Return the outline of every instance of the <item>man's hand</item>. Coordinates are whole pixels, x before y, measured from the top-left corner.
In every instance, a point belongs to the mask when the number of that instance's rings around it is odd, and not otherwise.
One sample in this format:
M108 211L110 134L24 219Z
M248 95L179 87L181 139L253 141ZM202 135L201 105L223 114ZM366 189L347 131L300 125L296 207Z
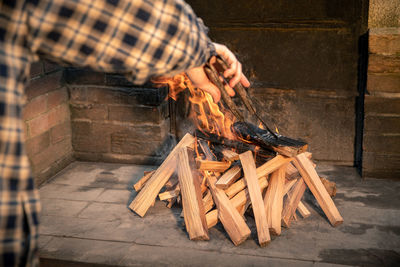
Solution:
M230 96L234 96L235 94L234 90L232 89L236 84L240 82L243 86L247 87L251 86L249 82L242 72L242 67L241 63L237 60L234 54L225 46L220 44L214 43L215 48L218 55L219 55L228 63L229 67L223 74L225 78L231 77L229 84L224 87ZM220 100L221 94L219 90L208 78L204 71L203 66L194 68L187 71L186 73L192 82L194 86L203 90L211 94L215 102L217 102ZM214 63L216 58L212 58L210 64Z

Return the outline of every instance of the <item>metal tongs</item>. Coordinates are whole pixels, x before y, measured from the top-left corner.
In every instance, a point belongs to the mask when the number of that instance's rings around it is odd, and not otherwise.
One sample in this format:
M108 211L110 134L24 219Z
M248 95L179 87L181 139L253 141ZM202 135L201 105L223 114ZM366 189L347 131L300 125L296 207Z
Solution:
M220 75L223 77L222 73L230 67L220 56L216 56L216 62L222 67L222 71L220 72L216 69L214 65L209 62L205 65L204 69L210 80L212 82L218 87L221 93L221 97L222 99L239 122L240 121L244 121L244 118L237 106L227 92L223 83L220 79ZM265 128L274 138L278 139L278 135L273 131L268 126L265 122L259 115L256 111L253 103L246 90L239 81L234 88L236 92L248 111L258 119Z

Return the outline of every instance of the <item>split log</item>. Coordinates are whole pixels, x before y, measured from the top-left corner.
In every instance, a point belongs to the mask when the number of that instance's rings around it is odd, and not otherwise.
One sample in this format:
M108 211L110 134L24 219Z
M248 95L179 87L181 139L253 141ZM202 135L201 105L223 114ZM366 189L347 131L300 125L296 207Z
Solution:
M299 154L303 153L308 149L308 145L305 145L299 148L295 147L281 146L272 146L272 149L276 152L282 155L284 155L288 157L293 157Z
M282 213L282 223L286 228L290 227L290 221L295 213L299 203L305 191L306 187L306 186L302 178L300 178L293 187L288 193L286 198L285 201Z
M332 182L327 179L323 177L320 177L321 181L326 189L328 193L331 197L335 197L336 195L337 190L336 183L334 182Z
M207 179L210 190L213 196L214 202L216 203L218 211L218 217L231 239L233 243L237 246L242 243L248 238L251 233L249 228L242 217L234 206L230 202L224 191L220 189L215 186L216 180L215 176L208 176Z
M179 181L178 180L177 176L175 175L173 175L167 182L165 185L165 186L168 190L168 191L173 188L175 188Z
M299 172L296 168L292 163L288 163L286 171L285 176L287 180L296 180L296 179L301 177Z
M194 138L191 134L186 134L182 139L175 147L161 165L155 172L135 198L128 207L142 217L146 214L147 210L150 208L151 204L156 198L162 187L163 187L174 172L176 168L177 164L177 155L179 150L183 147L192 146L194 142Z
M202 201L204 208L205 213L209 212L214 206L214 203L211 192L207 189L207 192L203 198ZM184 217L184 214L183 209L179 217Z
M239 154L233 151L228 149L224 149L223 151L222 149L222 153L223 155L225 160L233 162L233 161L238 160L239 160Z
M281 166L285 165L293 159L291 158L285 157L281 155L278 155L272 159L261 166L257 168L257 176L260 177L265 176L271 173L280 168L281 168Z
M287 165L286 173L285 175L286 179L290 180L299 178L300 177L300 173L299 172L293 164L294 163L291 163ZM312 153L310 152L304 152L307 158L311 159L312 157Z
M243 190L236 194L230 201L234 207L238 210L241 215L243 216L245 207L251 203L249 194L247 189L243 189ZM206 217L208 228L210 228L214 226L218 223L218 214L217 209L214 209L207 213ZM261 179L258 179L259 184L261 191L261 192L268 186L268 182L265 176Z
M257 168L257 176L259 180L262 177L264 177L278 169L282 166L288 163L288 162L293 159L278 155L277 156L267 162L261 166ZM245 182L243 179L239 179L239 180L226 189L225 191L229 198L231 198L240 191L244 189L246 186Z
M235 207L237 207L238 210L242 216L247 209L247 207L251 204L251 200L248 191L247 187L246 189L245 189L241 191L232 198L231 201ZM260 189L261 194L268 185L268 182L266 177L259 179L258 180L259 185ZM244 197L243 195L244 192Z
M333 227L343 223L343 219L333 201L329 195L326 189L322 183L315 169L313 168L312 163L304 154L300 154L295 157L294 163L296 167L299 171L305 182L313 194L322 209Z
M290 180L286 182L285 183L283 193L284 197L294 185L297 181L297 179L293 180Z
M230 167L231 163L231 162L209 161L211 160L201 160L197 159L196 162L197 168L202 171L224 172Z
M173 190L163 192L158 195L160 200L162 201L165 200L170 199L176 197L180 194L180 187L178 183Z
M284 188L285 178L286 164L277 170L272 173L270 178L269 185L266 192L264 199L264 203L266 211L267 218L267 222L270 228L271 233L275 235L280 235L281 231L281 221L283 202L283 192Z
M198 173L194 166L194 158L193 151L191 151L186 147L182 147L178 153L178 157L179 161L178 166L178 177L181 190L182 203L183 211L185 215L184 218L186 229L191 240L209 240L208 230L205 217L205 213L201 195L200 182Z
M139 180L139 181L134 184L134 186L133 186L136 192L139 192L147 181L150 179L153 174L154 174L155 170L151 171L146 172L145 170L144 176Z
M309 217L311 214L307 207L306 207L302 201L300 201L297 207L297 209L302 217L305 218Z
M173 204L176 202L178 197L175 197L167 200L168 204L167 203L167 208L172 208Z
M212 152L206 141L202 139L199 139L198 142L199 145L204 154L206 159L209 160L213 161L217 159L216 158L214 154Z
M238 166L233 166L233 167L224 173L218 180L216 184L217 187L222 189L226 189L238 179L241 175L241 168Z
M207 190L207 192L205 196L203 197L202 202L204 207L205 213L206 213L212 209L214 205L214 203L211 192L209 191L211 190Z
M216 209L214 209L210 211L206 214L206 220L208 229L209 229L215 226L218 222L218 210Z
M266 214L261 193L261 190L258 181L255 163L253 159L253 155L251 151L249 151L239 155L240 160L243 168L244 176L246 182L252 205L257 231L259 244L262 247L266 246L271 240L269 232L269 228L267 222Z

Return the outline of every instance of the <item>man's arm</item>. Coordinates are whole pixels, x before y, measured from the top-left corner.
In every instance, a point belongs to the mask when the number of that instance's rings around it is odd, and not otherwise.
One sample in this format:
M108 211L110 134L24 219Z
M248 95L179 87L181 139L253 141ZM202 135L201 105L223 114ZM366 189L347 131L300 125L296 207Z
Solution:
M209 58L217 52L227 60L231 67L226 74L234 76L232 82L237 83L240 79L245 87L248 81L242 77L240 64L229 50L225 47L211 42L207 35L207 29L194 13L190 6L182 0L88 0L41 0L38 5L30 8L28 19L29 30L28 35L28 46L32 51L34 55L44 55L56 61L76 66L87 67L100 71L124 73L133 83L141 84L153 77L164 76L171 76L186 71L197 86L211 93L217 102L219 98L219 90L209 81L201 68Z

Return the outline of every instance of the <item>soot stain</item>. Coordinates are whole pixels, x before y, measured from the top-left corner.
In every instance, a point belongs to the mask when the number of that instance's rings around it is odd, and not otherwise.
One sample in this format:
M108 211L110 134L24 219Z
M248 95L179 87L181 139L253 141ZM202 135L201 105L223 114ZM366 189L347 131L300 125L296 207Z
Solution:
M356 235L360 235L365 234L368 229L371 229L375 227L376 226L372 225L357 223L359 224L350 224L344 225L341 227L337 228L340 232Z
M348 202L360 202L366 205L367 206L378 208L387 209L394 208L398 209L398 204L397 206L398 201L394 201L399 197L397 196L393 198L388 198L388 196L369 194L364 195L366 196L347 197L345 194L341 193L337 193L336 198Z
M114 183L118 182L118 178L116 177L114 173L106 171L101 171L96 177L96 178L95 182L110 183Z
M386 233L390 233L394 234L398 236L400 236L400 227L396 226L376 226L377 229L381 231Z
M359 266L399 266L400 262L400 254L393 250L387 250L372 248L367 249L325 249L320 252L319 255L323 262Z

